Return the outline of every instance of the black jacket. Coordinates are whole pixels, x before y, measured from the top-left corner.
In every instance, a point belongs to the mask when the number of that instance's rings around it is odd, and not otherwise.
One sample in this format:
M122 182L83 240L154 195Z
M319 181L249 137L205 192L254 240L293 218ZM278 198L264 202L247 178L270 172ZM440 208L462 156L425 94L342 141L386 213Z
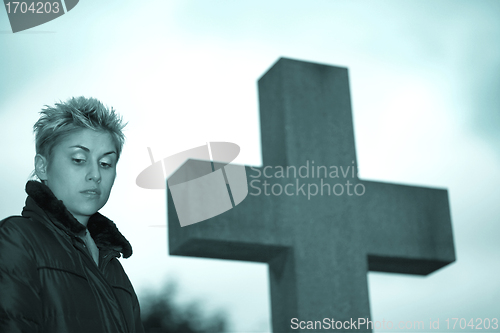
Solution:
M87 228L99 249L99 268L95 263L82 241L77 235L86 230L53 194L48 187L39 182L29 181L26 186L28 197L21 216L10 217L0 221L0 332L88 333L143 332L137 297L131 284L119 261L120 251L126 259L132 255L132 249L129 243L119 231L114 223L99 213L90 217Z

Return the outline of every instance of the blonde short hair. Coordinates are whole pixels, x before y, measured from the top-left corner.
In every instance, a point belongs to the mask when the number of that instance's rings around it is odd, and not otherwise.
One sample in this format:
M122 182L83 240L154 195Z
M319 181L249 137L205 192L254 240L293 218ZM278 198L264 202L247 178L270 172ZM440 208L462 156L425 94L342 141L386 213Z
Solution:
M54 106L47 106L41 111L39 120L34 124L33 128L35 135L35 141L36 153L50 159L53 148L66 136L81 129L89 129L108 132L112 137L117 149L117 157L119 158L125 141L125 137L122 131L126 124L113 108L109 108L105 106L98 100L94 98L86 98L84 96L71 98L65 102L56 103Z

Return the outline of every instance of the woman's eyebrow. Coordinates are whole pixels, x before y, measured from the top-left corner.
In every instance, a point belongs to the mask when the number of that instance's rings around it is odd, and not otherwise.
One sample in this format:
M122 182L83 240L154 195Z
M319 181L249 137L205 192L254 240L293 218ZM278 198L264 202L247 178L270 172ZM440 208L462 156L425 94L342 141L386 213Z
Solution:
M68 148L79 148L87 152L90 152L90 149L84 146L79 145L75 145ZM113 154L117 154L116 151L111 151L104 153L103 156Z
M104 153L103 156L111 154L118 154L114 151L109 151L111 152Z
M89 151L91 150L86 147L79 145L74 145L76 146L72 146L68 148L79 148L88 152L91 152Z

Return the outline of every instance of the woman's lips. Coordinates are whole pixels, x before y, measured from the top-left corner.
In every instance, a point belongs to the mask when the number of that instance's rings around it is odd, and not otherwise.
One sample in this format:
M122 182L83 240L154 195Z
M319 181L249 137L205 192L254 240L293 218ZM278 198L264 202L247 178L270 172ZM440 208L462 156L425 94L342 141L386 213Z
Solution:
M87 190L82 191L79 193L81 193L88 196L99 196L101 193L102 192L98 189L89 189Z

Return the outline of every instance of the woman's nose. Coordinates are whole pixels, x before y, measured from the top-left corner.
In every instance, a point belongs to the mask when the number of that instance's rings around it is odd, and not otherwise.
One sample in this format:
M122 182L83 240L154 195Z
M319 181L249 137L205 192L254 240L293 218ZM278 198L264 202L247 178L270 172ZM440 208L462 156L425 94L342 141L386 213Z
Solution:
M101 175L99 167L100 166L96 163L92 163L90 167L90 169L87 175L87 179L97 181L95 182L100 183L101 179Z

